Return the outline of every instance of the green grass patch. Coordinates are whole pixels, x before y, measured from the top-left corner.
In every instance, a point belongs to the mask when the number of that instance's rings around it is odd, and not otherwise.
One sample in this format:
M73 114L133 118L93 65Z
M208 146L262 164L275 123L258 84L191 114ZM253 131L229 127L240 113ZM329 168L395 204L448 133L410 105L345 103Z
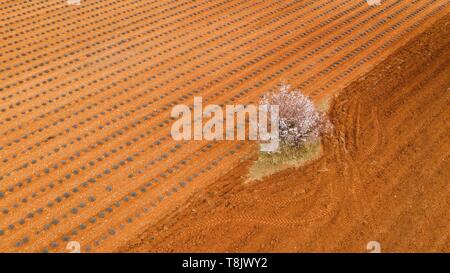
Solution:
M248 180L259 180L265 177L284 170L286 169L299 167L318 158L321 155L322 147L320 140L318 143L310 144L299 147L293 147L281 144L280 149L277 153L271 153L259 152L258 160L254 162L252 166L250 167Z

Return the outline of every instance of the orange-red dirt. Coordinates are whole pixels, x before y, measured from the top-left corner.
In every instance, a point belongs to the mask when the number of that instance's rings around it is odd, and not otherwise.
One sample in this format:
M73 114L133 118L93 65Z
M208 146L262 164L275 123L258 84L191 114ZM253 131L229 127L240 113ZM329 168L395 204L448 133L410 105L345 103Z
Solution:
M211 251L328 252L368 252L367 245L370 241L379 241L382 252L423 252L450 251L449 185L450 133L450 17L447 16L432 28L391 56L369 73L353 83L342 92L331 106L330 115L335 128L335 132L324 140L324 153L320 160L301 168L288 170L271 176L262 181L244 182L250 160L204 190L198 192L187 205L172 213L121 250L126 251L190 251L207 252Z
M67 245L70 241L80 242L81 252L124 251L194 251L215 250L278 251L363 250L367 240L380 240L383 250L448 250L448 159L448 61L444 44L448 42L449 1L421 0L417 1L389 0L378 6L369 6L365 1L331 0L249 1L244 0L82 1L80 5L69 5L63 0L0 0L0 252L68 252ZM172 106L179 104L192 105L194 96L202 96L204 104L256 103L260 95L275 88L283 80L312 97L319 104L325 104L342 89L346 90L332 108L331 115L336 127L336 134L325 140L323 157L313 164L295 171L278 174L261 183L242 184L246 164L240 164L257 150L253 144L233 142L175 141L170 136ZM416 49L389 68L380 64L400 48L414 40L433 25L439 26L430 39L410 48ZM359 82L353 81L377 70L390 81L373 76ZM394 73L404 62L403 78ZM360 92L367 84L367 95Z

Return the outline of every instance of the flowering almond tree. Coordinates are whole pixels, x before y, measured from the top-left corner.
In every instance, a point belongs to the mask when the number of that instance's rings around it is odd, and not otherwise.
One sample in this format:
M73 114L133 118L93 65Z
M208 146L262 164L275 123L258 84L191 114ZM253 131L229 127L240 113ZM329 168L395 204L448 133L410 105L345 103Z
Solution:
M282 84L279 89L279 92L272 92L265 95L261 98L260 104L265 105L279 105L279 135L281 142L290 146L298 147L314 143L320 140L320 136L331 128L331 125L327 119L325 114L315 109L314 105L311 99L303 94L297 89L291 90L290 85Z

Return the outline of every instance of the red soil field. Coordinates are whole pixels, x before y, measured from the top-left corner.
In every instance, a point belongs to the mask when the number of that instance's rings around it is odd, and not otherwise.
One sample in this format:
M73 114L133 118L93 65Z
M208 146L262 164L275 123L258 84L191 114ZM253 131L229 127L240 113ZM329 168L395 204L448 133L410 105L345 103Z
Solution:
M248 160L218 181L193 196L189 201L121 249L121 251L246 252L252 251L273 252L368 252L367 245L370 241L380 242L382 252L450 252L448 207L450 200L448 167L450 158L449 127L450 49L450 15L446 17L362 77L345 88L332 104L330 115L335 128L334 133L324 140L324 153L320 159L306 166L277 173L261 181L246 182L245 178L253 159Z
M67 252L67 242L80 242L82 252L139 251L263 251L358 251L368 235L377 235L387 250L448 250L448 170L448 76L448 1L383 1L382 6L370 6L364 1L337 0L257 1L81 1L81 5L69 5L64 1L23 1L1 0L0 9L0 252ZM323 158L301 169L277 174L260 183L242 184L242 177L249 162L243 160L254 154L254 144L228 141L174 141L170 134L172 107L177 104L193 104L193 96L203 96L203 103L220 104L256 103L260 95L275 88L284 80L313 98L317 104L328 104L333 96L342 93L332 105L330 115L340 135L326 138ZM385 58L393 58L395 67L406 64L403 78L387 68ZM371 75L377 71L393 80L380 87L381 78ZM398 53L405 45L417 51ZM370 95L361 95L363 88L374 89ZM435 43L426 53L421 46ZM416 112L415 119L408 116L411 111Z

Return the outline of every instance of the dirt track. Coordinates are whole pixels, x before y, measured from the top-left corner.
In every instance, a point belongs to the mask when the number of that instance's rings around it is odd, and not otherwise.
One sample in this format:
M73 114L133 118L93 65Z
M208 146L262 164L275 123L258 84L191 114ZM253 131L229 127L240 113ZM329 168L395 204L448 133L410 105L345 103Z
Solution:
M228 104L254 102L263 93L274 88L282 81L287 81L321 103L373 67L450 11L448 1L386 1L380 7L370 7L363 1L322 0L264 1L98 1L81 2L81 6L69 6L63 1L17 1L7 0L0 4L0 251L23 252L65 252L67 241L80 241L83 251L116 251L124 248L140 234L171 214L195 193L200 191L237 166L254 149L250 144L227 142L174 142L170 136L170 108L179 103L192 104L194 95L201 95L206 103ZM329 187L317 187L317 194L331 194ZM335 195L331 203L324 200L322 206L332 206L339 196Z
M324 141L324 156L318 161L305 167L276 174L262 181L245 183L243 177L247 172L248 162L192 198L187 206L180 209L122 249L124 251L197 251L201 252L218 251L273 251L277 252L306 251L345 251L368 252L366 246L369 241L379 241L383 252L419 252L450 251L450 219L448 213L450 202L449 186L450 176L448 170L450 155L449 135L450 131L450 21L448 17L391 56L372 71L345 89L332 105L330 113L336 131Z

